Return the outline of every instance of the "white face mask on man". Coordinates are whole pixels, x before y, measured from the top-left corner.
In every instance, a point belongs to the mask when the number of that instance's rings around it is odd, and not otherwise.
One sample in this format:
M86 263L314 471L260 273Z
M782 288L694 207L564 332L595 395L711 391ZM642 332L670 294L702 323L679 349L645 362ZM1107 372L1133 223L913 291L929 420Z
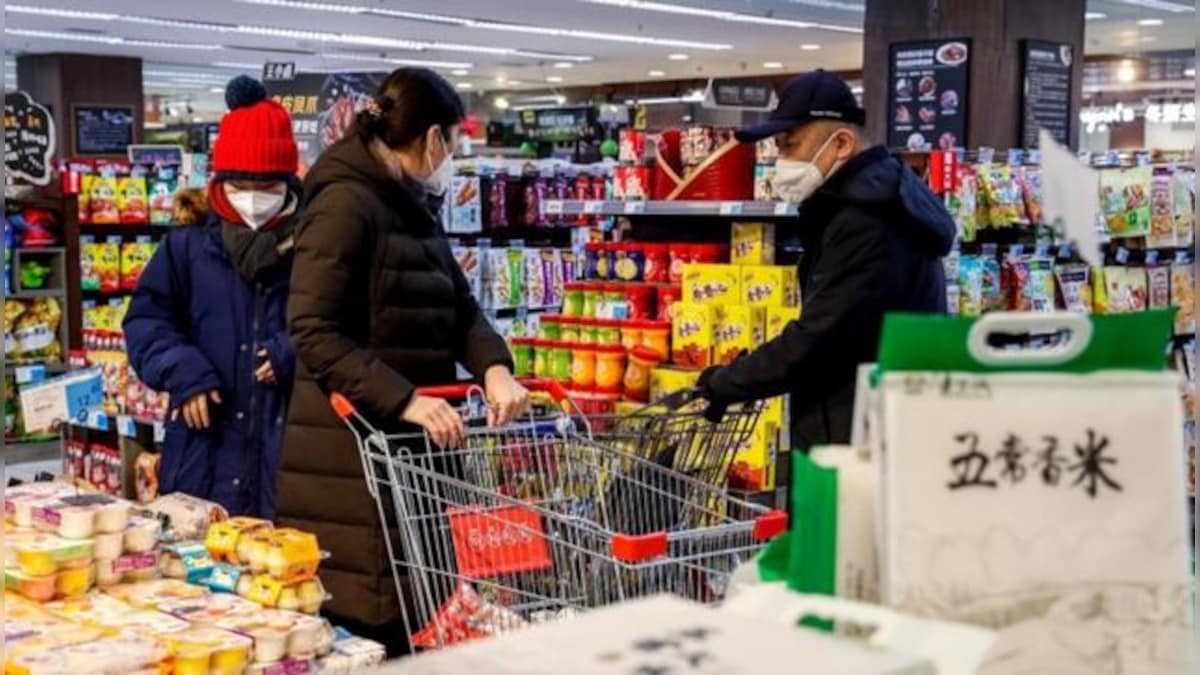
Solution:
M224 187L226 196L231 206L242 218L245 224L253 230L257 230L269 222L283 210L287 197L286 187L282 182L268 190L257 189L253 190L242 189L225 182Z
M780 158L776 160L775 173L772 179L772 184L775 194L786 201L798 203L808 199L841 165L841 160L835 163L828 174L823 174L814 162L836 138L836 132L824 142L809 161L784 159Z

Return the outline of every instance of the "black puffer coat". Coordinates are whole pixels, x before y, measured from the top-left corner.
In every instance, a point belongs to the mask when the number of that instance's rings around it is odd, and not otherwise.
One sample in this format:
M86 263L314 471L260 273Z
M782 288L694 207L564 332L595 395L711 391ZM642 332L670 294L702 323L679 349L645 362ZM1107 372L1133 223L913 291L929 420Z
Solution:
M789 324L780 336L727 367L705 371L701 384L711 399L731 402L767 398L790 392L792 447L807 450L816 445L849 442L857 366L875 360L884 316L887 312L946 312L946 288L941 258L951 250L956 228L950 215L919 177L880 147L873 147L849 160L799 209L800 225L805 251L799 269L803 295L802 318Z
M355 440L329 404L330 392L342 393L374 424L392 433L410 431L399 419L416 386L454 382L458 361L479 378L494 364L512 365L507 347L483 316L451 252L443 230L417 184L393 180L370 155L365 139L352 134L323 154L305 178L305 214L298 229L288 314L290 334L297 354L297 372L286 431L278 489L279 520L286 525L313 531L332 556L323 566L322 579L333 598L326 608L337 617L376 627L396 620L399 608L376 505L368 493Z

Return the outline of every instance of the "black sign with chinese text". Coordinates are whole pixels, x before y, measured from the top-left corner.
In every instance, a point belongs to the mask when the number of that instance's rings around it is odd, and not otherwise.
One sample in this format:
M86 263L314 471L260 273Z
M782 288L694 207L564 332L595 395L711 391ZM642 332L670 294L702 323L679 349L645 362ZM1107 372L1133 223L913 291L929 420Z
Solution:
M77 105L72 107L72 119L74 148L74 154L81 156L96 156L125 155L128 147L134 140L134 109L129 106Z
M735 79L722 79L714 78L709 81L707 94L705 98L705 107L716 108L722 108L753 109L766 111L772 109L774 102L774 91L770 85L759 81Z
M1045 128L1060 144L1069 144L1071 123L1071 80L1073 57L1072 45L1036 40L1023 40L1022 44L1023 50L1023 74L1021 136L1023 146L1027 148L1037 148L1039 129Z
M289 81L295 78L296 75L294 62L268 62L264 64L263 73L263 81Z
M46 185L52 177L52 157L56 149L56 138L53 118L45 107L33 101L27 93L18 91L5 94L5 136L6 168L10 177L20 179L36 185Z
M941 149L946 150L966 146L970 53L970 41L967 37L936 40L893 43L889 45L888 147L916 150Z
M299 73L289 80L269 80L264 83L271 98L281 104L292 116L293 130L300 154L300 175L304 174L324 149L339 141L353 125L357 114L368 98L376 95L386 73L341 73L329 74Z

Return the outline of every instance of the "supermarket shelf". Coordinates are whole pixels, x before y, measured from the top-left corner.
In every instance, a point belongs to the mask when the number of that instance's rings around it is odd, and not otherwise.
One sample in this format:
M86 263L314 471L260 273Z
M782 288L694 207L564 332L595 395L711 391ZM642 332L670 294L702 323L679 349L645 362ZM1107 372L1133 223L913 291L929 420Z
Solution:
M70 424L75 427L101 432L116 431L121 437L136 438L140 429L147 429L151 431L156 442L161 442L165 435L165 427L162 422L143 419L127 415L109 415L101 411L90 411L85 420L79 421L74 421Z
M15 371L18 369L43 369L46 374L59 374L67 372L69 369L66 363L49 363L29 361L5 361L4 366L7 371Z
M57 289L47 289L25 290L18 291L7 294L9 298L22 299L53 298L64 298L68 295L66 289L59 288Z
M798 205L786 202L762 201L608 201L544 200L541 207L544 214L620 216L712 216L769 218L795 216L798 212Z
M10 439L5 438L3 458L9 469L16 465L57 460L61 455L61 440L57 437L34 440Z

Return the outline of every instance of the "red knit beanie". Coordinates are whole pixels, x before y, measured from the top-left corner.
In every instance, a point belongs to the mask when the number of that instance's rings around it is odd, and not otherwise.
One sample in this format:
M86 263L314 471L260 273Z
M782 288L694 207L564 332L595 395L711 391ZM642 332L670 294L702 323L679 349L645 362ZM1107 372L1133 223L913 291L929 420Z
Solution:
M253 78L243 75L231 80L226 89L225 98L229 110L220 121L219 134L212 151L212 168L215 180L294 180L298 167L298 153L293 134L291 116L280 104L267 98L264 86Z

